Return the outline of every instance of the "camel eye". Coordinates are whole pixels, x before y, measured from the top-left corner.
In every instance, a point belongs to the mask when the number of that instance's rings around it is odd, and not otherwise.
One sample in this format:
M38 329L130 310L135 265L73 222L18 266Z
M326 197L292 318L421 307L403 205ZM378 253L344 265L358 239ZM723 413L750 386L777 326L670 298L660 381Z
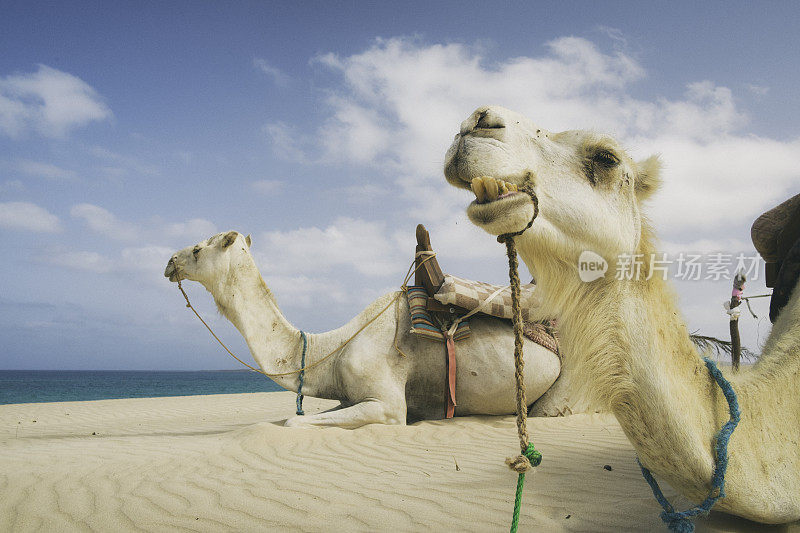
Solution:
M195 247L192 252L195 259L196 261L198 257L198 255L201 249L199 247Z
M605 150L600 150L592 156L592 160L596 163L607 168L611 168L617 166L620 161L612 152Z

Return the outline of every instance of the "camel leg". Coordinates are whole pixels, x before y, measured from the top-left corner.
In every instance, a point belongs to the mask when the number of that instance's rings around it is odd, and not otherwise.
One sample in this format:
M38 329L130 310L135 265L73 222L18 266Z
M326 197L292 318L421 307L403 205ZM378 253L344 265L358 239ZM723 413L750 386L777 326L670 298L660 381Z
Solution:
M345 405L341 403L340 404L324 411L322 412L324 413L328 413L340 410L346 407L345 406Z
M385 424L405 424L406 420L405 409L392 408L388 403L375 399L369 399L349 407L342 407L312 415L295 416L286 421L285 426L289 427L332 426L353 429L365 425L374 423Z

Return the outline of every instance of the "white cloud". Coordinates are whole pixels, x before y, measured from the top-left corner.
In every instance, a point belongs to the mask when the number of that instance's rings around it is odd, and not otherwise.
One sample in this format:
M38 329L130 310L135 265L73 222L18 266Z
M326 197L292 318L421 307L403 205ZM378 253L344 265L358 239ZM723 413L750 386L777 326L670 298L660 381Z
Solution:
M388 231L385 222L373 222L345 217L341 217L325 228L309 227L286 232L274 231L263 233L254 243L260 264L265 266L262 272L272 274L291 274L313 276L336 267L345 266L365 275L378 277L399 274L414 248L397 247L401 238Z
M113 271L122 274L139 274L156 283L162 282L162 275L166 264L175 250L162 246L151 245L140 247L127 247L118 252L108 253L80 250L71 250L60 247L46 250L36 256L37 261L74 270L84 271L99 274L105 274Z
M125 270L136 271L140 271L154 277L160 281L159 277L163 272L167 262L175 250L161 246L146 246L142 247L131 247L125 248L120 252L121 262L120 268Z
M83 220L90 229L96 232L116 240L126 241L135 240L141 237L141 231L136 225L120 220L113 214L109 211L103 208L92 204L85 203L73 206L70 212L72 217Z
M0 227L10 229L23 230L44 233L54 233L62 230L61 224L57 216L52 214L45 209L35 204L27 202L6 202L0 204Z
M52 164L28 160L19 160L16 167L22 172L29 175L52 180L74 180L77 176L75 172L70 170L64 169Z
M165 222L159 217L154 217L143 224L138 224L122 220L105 208L91 204L86 203L73 206L70 212L72 217L83 221L91 230L117 241L142 241L154 243L174 244L184 246L189 242L197 242L218 233L216 226L211 222L205 219L195 218L180 222Z
M309 140L298 134L296 129L283 122L267 123L263 128L263 132L269 137L274 153L282 158L305 164L310 162L316 158L307 155L303 147Z
M379 185L368 183L341 188L338 192L342 193L348 203L359 205L373 204L379 200L386 200L392 192L383 184Z
M718 136L727 134L746 124L746 116L737 110L731 90L725 87L717 87L710 80L688 84L684 100L680 101L661 100L652 122L646 130L649 135L671 135L700 142L709 141Z
M800 140L781 141L753 136L721 135L704 143L676 136L637 140L635 144L651 153L660 152L665 166L663 174L664 182L662 189L656 196L649 211L658 228L670 234L670 238L701 227L704 233L728 237L735 235L749 237L749 226L760 213L782 201L791 193L796 192L800 177L796 155L800 149Z
M769 93L770 88L768 86L764 86L755 84L749 84L745 86L749 91L758 97L765 96Z
M251 183L251 186L256 192L267 195L271 195L279 192L284 186L285 182L278 180L258 180Z
M172 242L177 241L189 241L198 242L218 233L216 226L211 222L205 219L199 218L194 218L187 221L167 224L163 229L163 236L167 238Z
M72 130L95 121L102 121L111 117L111 111L92 87L78 77L44 65L39 65L36 72L10 75L0 79L0 132L11 137L17 137L31 130L47 137L62 137Z
M322 128L320 136L322 141L322 145L329 159L351 161L360 164L371 163L381 157L392 157L386 153L391 144L391 133L381 123L381 117L379 112L348 101L338 101L331 98L330 102L335 108L334 117Z
M141 161L134 157L120 154L99 146L91 146L88 151L91 155L108 163L100 170L117 179L130 174L140 174L154 176L160 173L159 168L154 165Z
M305 275L278 275L270 274L264 276L265 281L278 300L279 304L284 305L288 308L300 308L324 305L341 305L347 303L352 297L339 281L328 279L322 276L316 275L309 276Z
M541 57L517 57L498 64L487 65L479 53L462 44L422 46L409 39L379 40L365 52L344 58L330 54L318 57L317 62L341 73L346 85L328 99L332 117L321 128L318 144L326 146L329 159L347 158L354 163L370 163L386 169L388 159L393 168L439 176L443 154L462 120L477 106L489 103L502 104L533 116L551 129L575 127L617 126L626 122L616 111L627 97L620 91L626 84L641 78L645 72L635 61L622 53L604 54L592 43L584 39L569 37L548 42L546 54ZM627 111L638 115L649 112L646 106L636 105Z
M290 78L279 69L271 65L263 58L254 58L253 63L255 68L271 77L276 85L281 86L285 86L289 84Z
M677 255L681 253L698 253L707 254L716 252L729 253L755 253L755 249L749 240L733 238L705 239L693 239L688 235L685 240L675 241L662 241L659 251L664 252L671 256Z
M597 25L596 30L610 39L616 43L616 45L624 49L628 47L628 41L623 32L616 28L611 27L604 25Z
M52 251L41 257L42 261L55 265L64 267L75 270L80 270L100 274L111 272L113 266L113 262L104 256L96 252L84 251Z

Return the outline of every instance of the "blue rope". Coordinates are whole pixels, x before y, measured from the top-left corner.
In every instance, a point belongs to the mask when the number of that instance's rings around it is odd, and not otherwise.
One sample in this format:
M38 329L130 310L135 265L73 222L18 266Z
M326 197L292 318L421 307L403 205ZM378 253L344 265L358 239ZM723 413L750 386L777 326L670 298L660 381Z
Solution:
M299 385L297 390L297 394L296 403L297 407L296 414L301 416L304 415L302 404L304 396L302 394L302 389L304 381L305 365L305 359L307 347L307 342L306 335L303 331L299 331L303 342L303 348L301 358L301 370L299 374Z
M740 411L736 395L731 385L723 376L721 372L710 359L704 358L707 368L720 387L729 405L730 418L716 435L714 449L716 457L711 490L706 498L701 504L682 512L676 512L674 508L664 496L657 482L648 469L637 460L645 479L650 486L656 499L664 510L660 516L670 530L676 533L692 533L694 529L693 519L698 516L708 514L718 499L724 497L725 474L728 464L727 448L730 437L740 420Z

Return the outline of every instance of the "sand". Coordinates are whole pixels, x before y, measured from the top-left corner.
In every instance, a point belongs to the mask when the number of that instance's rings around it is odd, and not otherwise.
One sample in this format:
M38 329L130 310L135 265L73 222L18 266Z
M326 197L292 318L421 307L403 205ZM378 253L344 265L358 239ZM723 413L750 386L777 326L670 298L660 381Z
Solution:
M283 421L294 412L294 394L289 392L8 405L0 406L0 531L129 531L508 531L517 476L504 466L504 458L518 451L514 417L466 417L443 421L427 421L403 427L373 425L354 430L284 428ZM576 415L571 417L529 420L529 428L545 460L526 481L520 531L666 531L657 515L660 510L638 470L633 450L612 415ZM769 527L714 512L710 518L698 521L698 531L800 531L800 525ZM316 412L333 406L335 402L306 398L306 412ZM675 499L682 509L688 504L685 500ZM676 494L665 486L668 498Z

